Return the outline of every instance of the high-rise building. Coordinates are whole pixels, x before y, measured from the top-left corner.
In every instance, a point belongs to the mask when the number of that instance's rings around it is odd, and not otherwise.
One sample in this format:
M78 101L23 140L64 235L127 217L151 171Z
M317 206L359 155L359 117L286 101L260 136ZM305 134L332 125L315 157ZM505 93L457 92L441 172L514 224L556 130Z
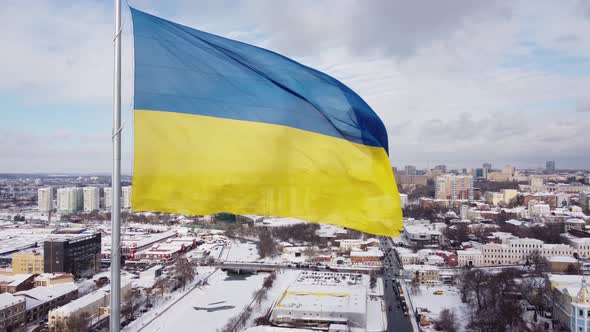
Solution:
M51 239L44 242L44 272L49 273L65 272L73 274L77 277L89 277L100 271L101 263L101 233L81 236L76 238L66 239Z
M57 208L58 212L63 213L73 213L82 210L84 201L83 193L83 189L80 187L69 187L65 188L61 188L57 190Z
M122 190L123 199L122 206L124 208L131 208L131 204L132 188L131 186L126 186L128 187L123 187Z
M410 175L415 176L416 174L416 167L412 165L406 165L405 167L405 171L406 175Z
M473 177L468 175L445 175L436 177L435 188L435 198L438 199L461 200L473 200Z
M444 174L445 173L447 172L447 168L446 165L441 165L443 164L434 166L434 170L437 171L439 171Z
M53 208L53 198L54 200L53 190L50 186L49 188L42 188L38 189L38 210L41 212L48 212L52 210Z
M83 205L84 211L90 212L99 209L100 195L99 188L95 187L84 187L83 190Z
M104 190L103 206L105 210L110 210L112 205L112 194L111 196L112 188L110 187L105 187Z
M556 166L555 161L546 161L546 165L545 170L548 172L555 172L556 168Z

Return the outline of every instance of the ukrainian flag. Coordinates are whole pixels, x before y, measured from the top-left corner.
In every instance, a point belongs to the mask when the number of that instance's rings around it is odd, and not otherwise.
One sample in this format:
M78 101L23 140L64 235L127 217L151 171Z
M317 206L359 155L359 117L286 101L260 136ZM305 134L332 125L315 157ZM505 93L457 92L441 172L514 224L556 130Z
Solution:
M387 133L381 120L355 92L332 77L271 51L190 28L137 10L132 8L135 60L134 115L134 160L132 202L133 210L200 215L224 212L292 217L309 221L338 225L369 233L394 236L402 229L402 217L398 192L389 158Z

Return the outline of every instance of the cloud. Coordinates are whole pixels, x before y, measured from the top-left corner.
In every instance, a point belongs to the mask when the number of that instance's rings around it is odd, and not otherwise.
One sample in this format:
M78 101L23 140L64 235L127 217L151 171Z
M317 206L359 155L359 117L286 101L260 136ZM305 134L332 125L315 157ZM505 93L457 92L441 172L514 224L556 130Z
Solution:
M589 139L587 113L590 108L587 89L590 84L590 36L579 31L590 31L589 1L539 1L534 3L460 0L448 2L419 0L325 1L222 0L213 2L189 0L163 1L135 0L130 3L139 9L207 31L273 49L335 77L359 93L382 118L389 132L393 164L411 163L423 167L434 161L465 167L479 165L484 160L533 166L547 159L561 160L562 167L583 167L590 163L590 157L580 153ZM0 100L16 108L9 113L11 120L0 124L0 170L108 171L110 167L110 116L112 84L112 46L113 30L111 2L36 0L35 5L15 0L4 1L0 17L3 23L0 38L10 51L0 52ZM131 106L132 76L131 22L126 12L124 23L124 111ZM6 131L15 123L20 124L18 130ZM131 135L126 135L124 145L130 146ZM128 153L124 163L132 164Z
M578 99L577 102L577 107L576 105L577 112L590 112L590 96L589 98L583 99Z
M503 19L509 16L509 9L500 7L495 1L476 2L465 0L446 2L420 0L416 1L390 0L380 0L364 2L345 0L336 2L298 1L279 2L269 0L248 2L244 9L247 14L254 19L260 30L273 32L267 39L268 46L300 55L343 46L352 54L379 54L406 57L416 53L421 48L436 40L443 39L458 30L467 22Z

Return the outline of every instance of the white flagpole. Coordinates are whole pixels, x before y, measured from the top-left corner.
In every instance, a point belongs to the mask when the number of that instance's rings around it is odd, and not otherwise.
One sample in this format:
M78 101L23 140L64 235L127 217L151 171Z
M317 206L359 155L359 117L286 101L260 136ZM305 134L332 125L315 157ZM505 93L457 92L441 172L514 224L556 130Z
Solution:
M121 0L115 0L115 27L114 50L114 80L113 103L113 132L112 136L113 144L112 194L111 233L111 262L110 266L111 270L110 299L110 332L118 332L120 329L120 279L121 274L120 257L120 243L121 181L120 177L121 173L121 76L121 4Z

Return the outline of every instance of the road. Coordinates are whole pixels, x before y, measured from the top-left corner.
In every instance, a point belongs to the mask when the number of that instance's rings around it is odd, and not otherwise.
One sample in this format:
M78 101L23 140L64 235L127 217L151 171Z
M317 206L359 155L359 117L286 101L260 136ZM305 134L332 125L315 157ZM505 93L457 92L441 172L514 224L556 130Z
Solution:
M401 267L396 257L392 241L388 238L382 237L380 238L382 249L384 252L384 271L383 275L386 310L388 325L387 332L411 332L413 331L410 320L413 316L412 313L408 313L408 317L404 315L404 310L397 295L394 290L396 286L395 281L397 279L396 275L399 276Z

